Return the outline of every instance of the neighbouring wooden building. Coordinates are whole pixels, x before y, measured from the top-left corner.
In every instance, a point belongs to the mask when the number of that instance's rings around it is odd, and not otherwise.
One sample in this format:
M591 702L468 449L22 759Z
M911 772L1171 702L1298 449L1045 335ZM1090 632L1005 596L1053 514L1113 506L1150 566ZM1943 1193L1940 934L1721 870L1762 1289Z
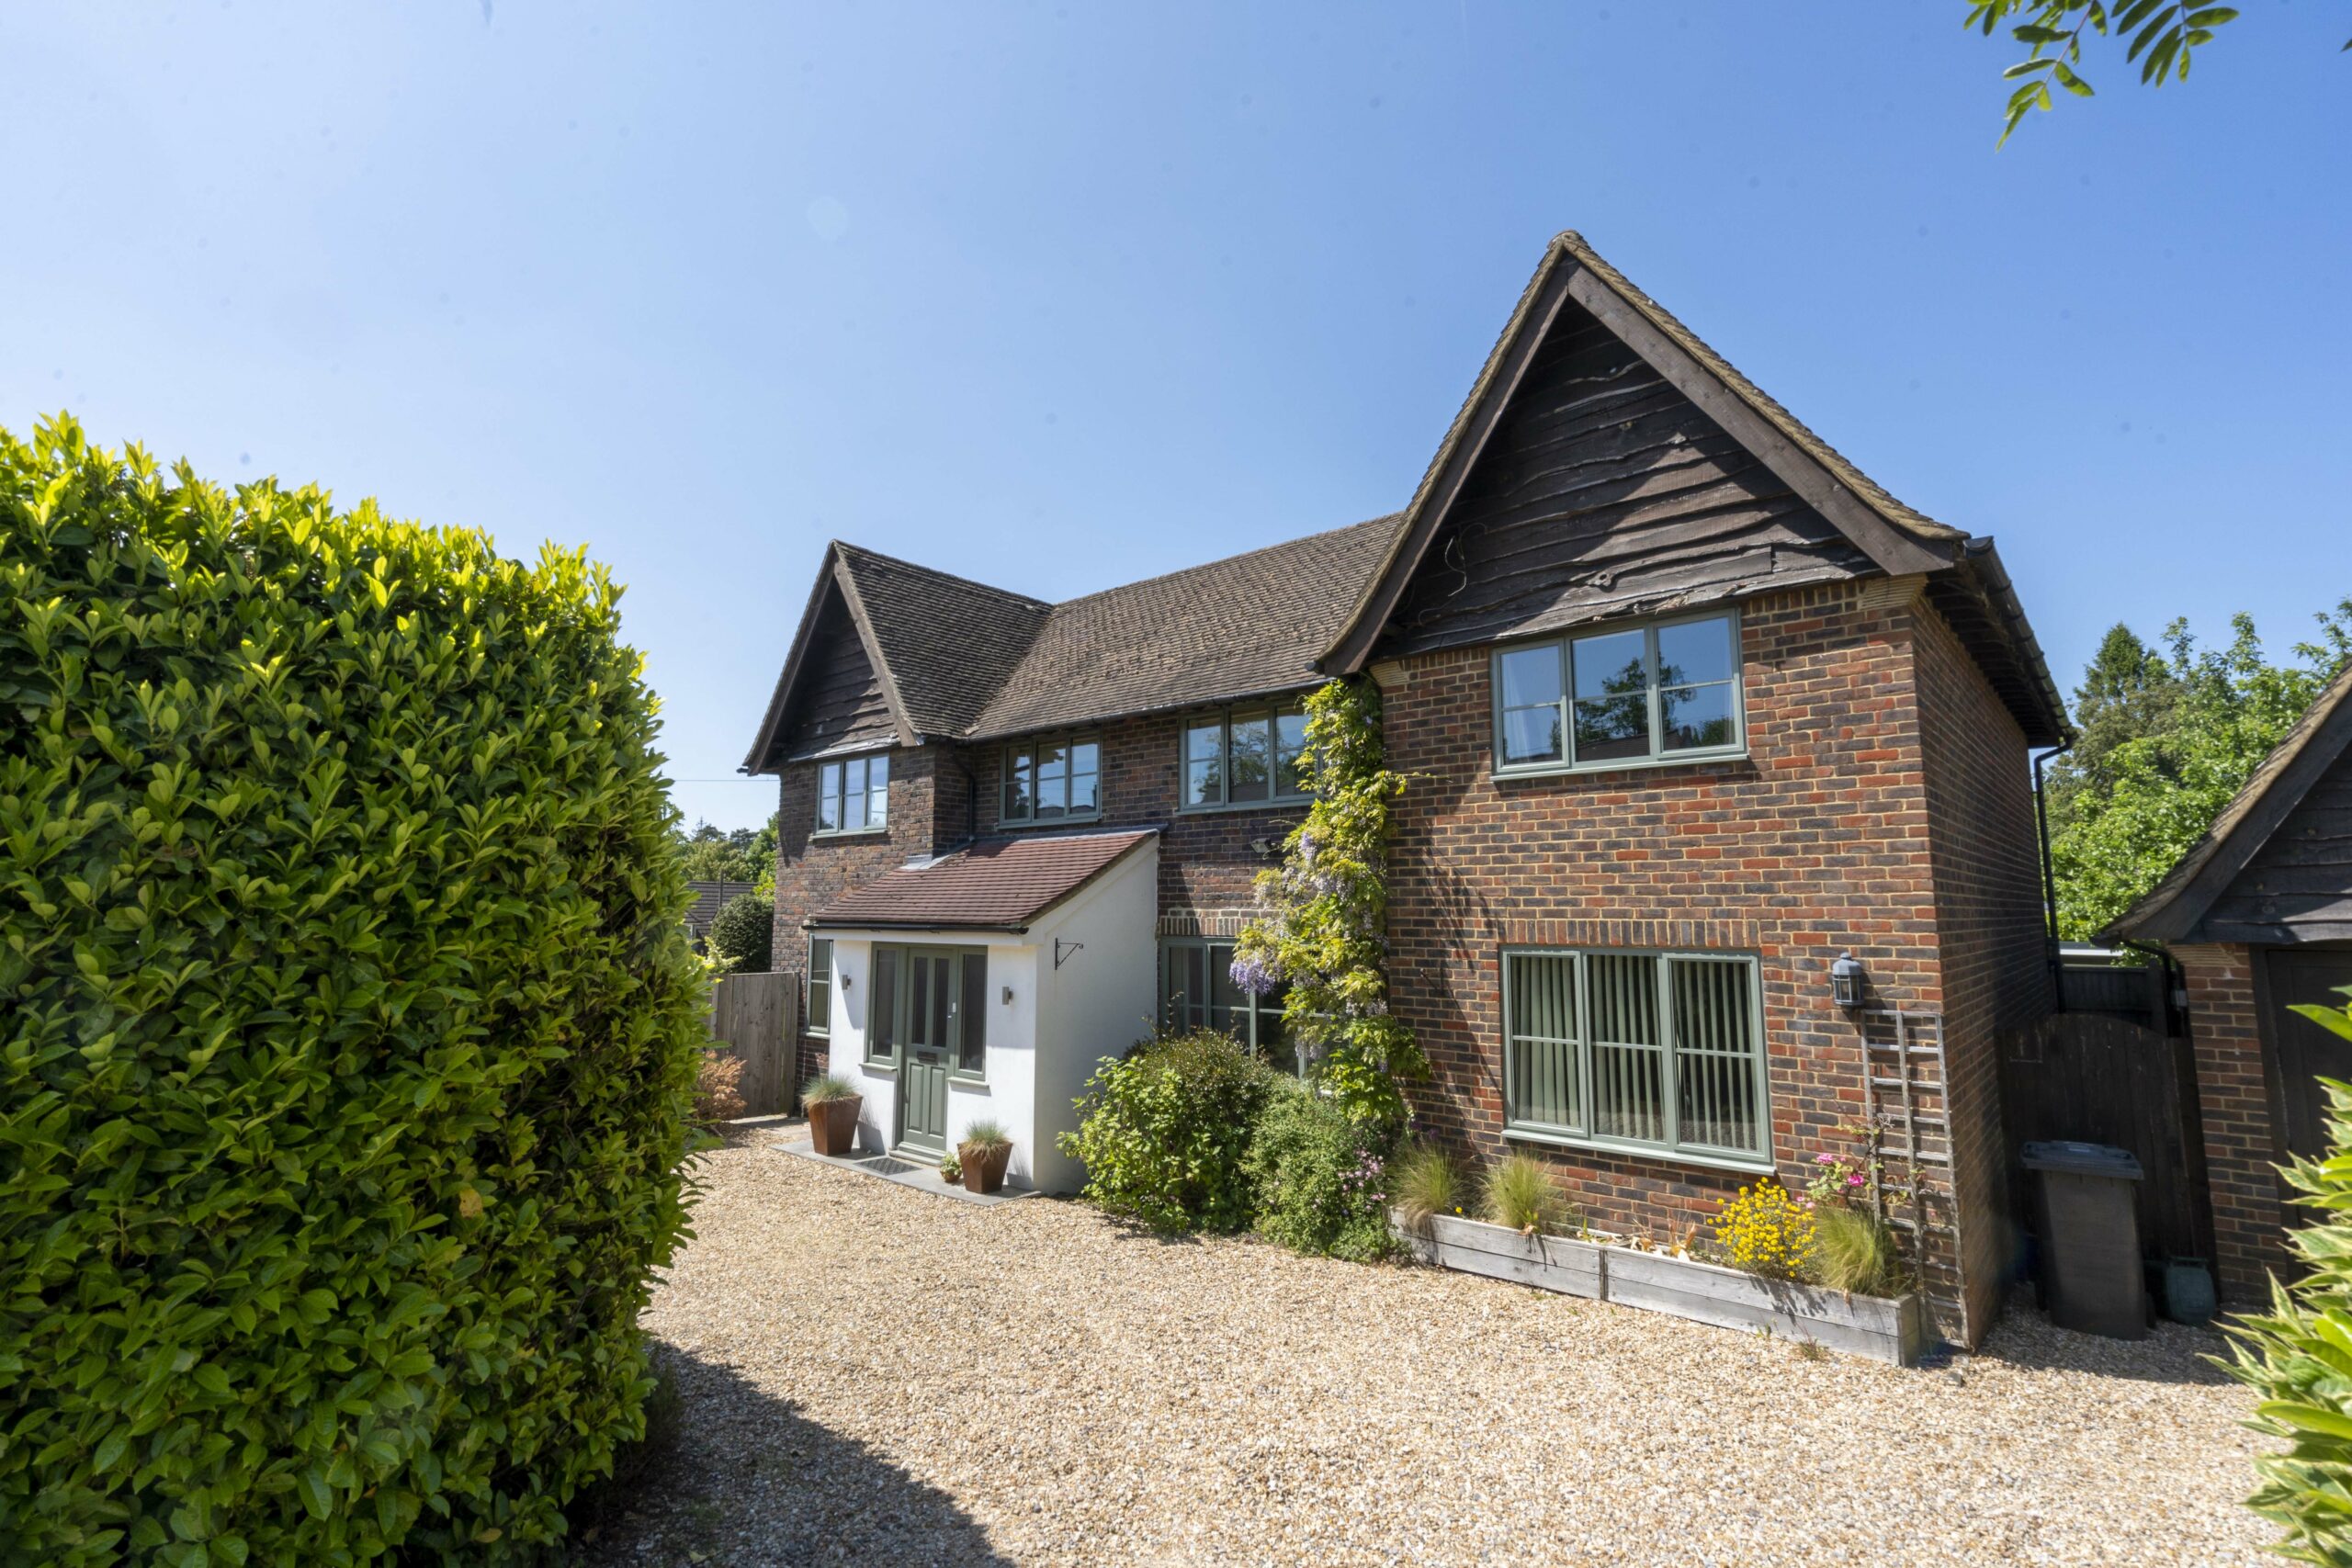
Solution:
M1522 1147L1549 1160L1597 1225L1678 1235L1762 1173L1801 1187L1817 1153L1852 1150L1866 1118L1884 1137L1895 1221L1912 1231L1946 1335L1973 1345L1992 1321L2011 1255L1996 1037L2051 1006L2027 751L2064 739L2065 715L1992 542L1926 518L1872 482L1570 233L1554 241L1402 513L1055 604L837 543L828 549L745 769L780 778L776 964L807 976L803 1073L825 1063L861 1083L870 1142L928 1155L978 1114L1014 1125L1016 1178L1069 1185L1047 1150L1070 1114L1064 1088L1158 1023L1219 1026L1281 1060L1280 1000L1239 994L1226 970L1259 872L1305 810L1295 772L1304 694L1332 677L1368 673L1383 690L1390 761L1410 776L1392 859L1392 998L1428 1048L1433 1076L1408 1089L1424 1129L1479 1157ZM1850 953L1868 976L1860 1006L1833 999L1830 965Z
M2224 1297L2241 1303L2266 1300L2269 1272L2286 1269L2287 1191L2276 1168L2290 1156L2318 1155L2325 1149L2324 1076L2352 1081L2352 1044L2294 1010L2300 1004L2345 1006L2352 985L2352 665L2339 672L2206 833L2147 897L2131 908L2107 935L2165 946L2184 973L2221 1285Z

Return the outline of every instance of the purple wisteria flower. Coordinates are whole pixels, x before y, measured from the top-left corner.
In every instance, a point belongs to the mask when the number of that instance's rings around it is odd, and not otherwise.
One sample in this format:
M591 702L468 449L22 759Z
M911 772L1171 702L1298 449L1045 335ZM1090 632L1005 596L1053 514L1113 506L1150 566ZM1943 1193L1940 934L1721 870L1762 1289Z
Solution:
M1281 987L1283 977L1278 964L1252 953L1239 955L1232 962L1229 971L1230 978L1237 987L1247 994L1261 997L1270 995Z

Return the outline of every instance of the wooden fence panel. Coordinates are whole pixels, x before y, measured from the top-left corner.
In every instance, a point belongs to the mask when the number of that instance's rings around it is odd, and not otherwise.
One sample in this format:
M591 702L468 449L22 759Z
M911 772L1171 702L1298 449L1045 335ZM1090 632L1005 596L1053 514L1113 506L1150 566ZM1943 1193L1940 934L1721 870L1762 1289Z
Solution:
M2070 1139L2126 1148L2137 1157L2145 1174L2139 1190L2143 1257L2213 1258L2210 1201L2189 1043L2112 1015L2054 1013L2003 1042L2002 1094L2014 1209L2021 1224L2030 1224L2034 1174L2024 1169L2018 1151L2028 1141Z
M716 1048L744 1062L740 1086L749 1116L777 1114L788 1108L791 1043L797 1036L797 989L795 976L786 971L731 975L722 977L713 987L710 1030Z

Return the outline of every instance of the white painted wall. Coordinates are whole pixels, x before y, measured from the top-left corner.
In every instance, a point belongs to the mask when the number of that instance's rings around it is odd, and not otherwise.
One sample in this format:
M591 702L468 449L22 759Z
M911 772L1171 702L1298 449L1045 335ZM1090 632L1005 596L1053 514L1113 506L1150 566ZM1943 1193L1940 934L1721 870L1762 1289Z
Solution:
M989 1010L984 1084L949 1080L947 1134L951 1147L977 1119L997 1120L1015 1142L1007 1175L1013 1182L1056 1192L1076 1190L1083 1170L1055 1147L1055 1136L1077 1123L1072 1102L1102 1056L1117 1055L1149 1032L1156 987L1157 844L1147 844L1025 934L834 932L835 999L830 1047L831 1067L862 1093L860 1149L876 1152L887 1149L896 1131L898 1072L865 1063L872 952L877 942L987 948ZM1056 970L1051 956L1057 937L1065 943L1063 964Z
M1073 1101L1102 1057L1118 1055L1151 1032L1157 986L1158 845L1155 840L1137 849L1125 861L1033 929L1042 996L1036 1054L1036 1185L1046 1191L1074 1191L1083 1181L1082 1167L1053 1147L1054 1134L1077 1126ZM1056 939L1084 945L1066 953L1058 970L1051 962Z

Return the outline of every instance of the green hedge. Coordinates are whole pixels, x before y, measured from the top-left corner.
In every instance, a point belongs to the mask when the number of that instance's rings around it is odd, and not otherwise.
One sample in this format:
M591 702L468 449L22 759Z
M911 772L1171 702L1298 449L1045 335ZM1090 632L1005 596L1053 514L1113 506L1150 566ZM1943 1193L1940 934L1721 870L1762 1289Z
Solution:
M427 530L261 482L230 494L130 450L117 458L61 419L26 443L0 431L0 1562L339 1562L379 1557L521 1558L562 1531L562 1503L639 1429L649 1376L635 1322L654 1268L685 1233L680 1167L703 1010L639 658L617 642L616 589L575 551L503 561L481 534Z

